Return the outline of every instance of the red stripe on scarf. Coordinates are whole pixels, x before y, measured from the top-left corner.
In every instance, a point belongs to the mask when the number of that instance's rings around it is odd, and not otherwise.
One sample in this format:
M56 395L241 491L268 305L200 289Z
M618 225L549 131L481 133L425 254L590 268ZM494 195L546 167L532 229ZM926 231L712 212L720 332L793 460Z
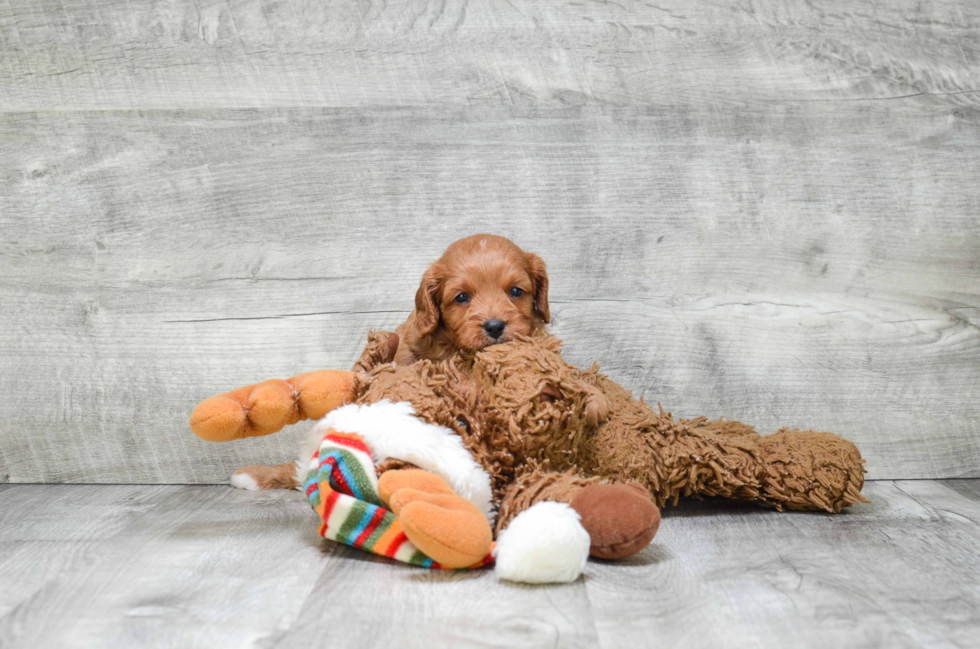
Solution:
M330 458L328 462L331 466L331 475L335 484L339 490L349 495L353 496L354 492L350 488L350 487L338 465L334 460L334 458Z
M385 509L378 507L365 529L357 538L354 542L357 547L363 546L366 541L374 531L387 513Z
M332 510L339 498L340 494L336 491L331 489L329 495L323 505L323 511L320 518L324 521L324 527L329 520Z
M403 543L405 543L408 539L403 531L398 533L398 534L392 542L388 549L386 551L384 555L394 559L396 553Z
M371 455L365 443L358 437L350 437L341 433L331 433L324 436L328 439L338 445L343 446L360 451L368 455Z

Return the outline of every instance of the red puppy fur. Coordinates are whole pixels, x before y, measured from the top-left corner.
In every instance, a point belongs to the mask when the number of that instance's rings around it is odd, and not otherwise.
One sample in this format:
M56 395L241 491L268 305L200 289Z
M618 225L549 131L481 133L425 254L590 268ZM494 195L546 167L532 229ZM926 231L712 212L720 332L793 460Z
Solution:
M419 359L440 360L448 358L458 349L477 351L492 344L505 342L517 335L530 335L542 329L551 320L548 299L548 278L544 262L537 255L524 251L508 239L495 235L479 234L461 239L450 245L443 254L425 273L416 295L416 305L408 320L396 329L400 342L394 361L399 364L409 364Z

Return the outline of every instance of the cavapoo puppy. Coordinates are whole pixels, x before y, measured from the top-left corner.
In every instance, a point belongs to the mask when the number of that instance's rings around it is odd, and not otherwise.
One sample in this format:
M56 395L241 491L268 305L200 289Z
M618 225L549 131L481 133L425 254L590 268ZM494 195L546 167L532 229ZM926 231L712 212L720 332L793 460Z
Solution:
M427 269L415 297L415 308L406 321L396 329L399 341L394 361L402 366L423 359L437 361L449 358L457 350L478 351L492 344L505 342L517 335L531 335L543 329L550 320L548 297L549 282L544 262L537 255L524 251L508 239L496 235L480 234L461 239L450 245L439 259ZM255 490L299 488L309 458L319 443L317 438L306 442L299 462L268 466L254 465L241 468L232 476L231 483L234 487Z
M537 255L524 251L508 239L495 235L479 234L461 239L450 245L439 259L431 265L425 273L415 299L416 306L406 322L396 329L400 342L395 358L397 364L409 364L420 359L445 360L458 349L477 351L489 345L509 341L516 335L534 334L550 321L548 298L548 278L544 262Z

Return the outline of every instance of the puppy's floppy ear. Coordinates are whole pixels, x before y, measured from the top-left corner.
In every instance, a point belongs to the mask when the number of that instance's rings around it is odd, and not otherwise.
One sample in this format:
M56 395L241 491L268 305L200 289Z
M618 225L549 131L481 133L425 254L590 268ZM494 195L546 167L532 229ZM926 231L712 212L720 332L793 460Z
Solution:
M418 334L424 336L432 334L438 326L441 315L439 304L439 294L441 285L442 269L436 264L432 264L424 274L415 298L415 324Z
M549 281L544 261L538 255L531 253L525 253L525 260L527 271L531 278L534 285L534 295L533 302L535 311L539 316L546 323L550 322L550 309L548 301L548 295Z

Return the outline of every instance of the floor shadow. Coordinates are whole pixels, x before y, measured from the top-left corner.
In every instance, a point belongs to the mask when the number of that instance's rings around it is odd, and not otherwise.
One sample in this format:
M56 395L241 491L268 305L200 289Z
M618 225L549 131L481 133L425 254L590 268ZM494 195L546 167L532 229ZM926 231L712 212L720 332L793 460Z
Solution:
M604 565L641 567L655 565L673 558L674 555L665 547L657 543L656 537L653 542L641 551L629 557L616 560L607 560L590 557L589 561Z
M808 510L804 511L790 510L780 512L773 508L760 502L731 500L719 497L710 497L702 500L691 498L681 500L676 506L668 504L661 510L662 519L696 517L719 517L728 516L751 517L779 515L780 516L853 516L861 513L863 508L873 505L873 502L859 504L845 508L838 514L816 510Z
M694 498L682 499L677 505L666 504L661 511L662 519L693 517L705 517L739 515L762 515L775 512L772 508L759 503L732 500L723 498L706 498L702 500Z

